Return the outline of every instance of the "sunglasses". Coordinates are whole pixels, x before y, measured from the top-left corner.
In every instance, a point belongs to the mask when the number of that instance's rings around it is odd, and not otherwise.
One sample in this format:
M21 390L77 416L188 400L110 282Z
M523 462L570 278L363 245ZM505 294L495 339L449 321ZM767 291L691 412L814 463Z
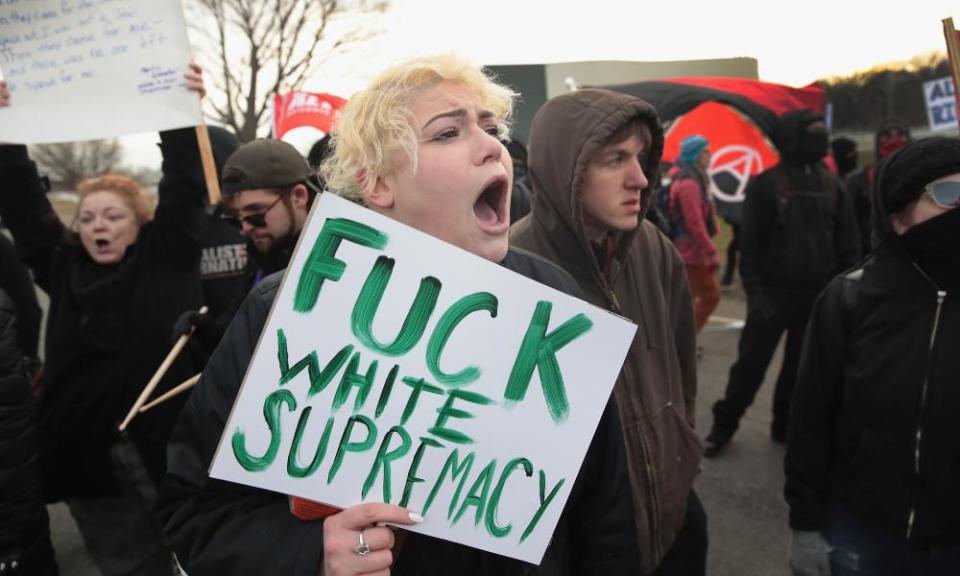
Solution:
M923 192L935 203L940 207L950 209L960 205L960 181L950 180L928 183Z
M283 198L279 195L276 200L267 207L255 212L242 216L235 211L225 211L220 214L221 219L239 228L242 227L242 223L246 223L255 228L261 228L266 226L266 214Z

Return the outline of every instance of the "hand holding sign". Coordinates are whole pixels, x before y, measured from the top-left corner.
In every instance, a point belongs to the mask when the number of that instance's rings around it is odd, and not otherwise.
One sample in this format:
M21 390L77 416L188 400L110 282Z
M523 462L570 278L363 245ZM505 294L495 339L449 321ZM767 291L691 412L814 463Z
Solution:
M393 549L395 542L395 535L390 528L382 526L383 522L405 525L419 524L424 518L399 506L379 503L369 503L353 506L327 518L324 523L324 551L323 576L341 576L374 573L389 569L394 561Z
M5 81L0 80L0 107L4 107L9 106L10 99L10 95Z
M206 92L202 75L202 69L199 64L191 61L188 65L190 69L189 71L183 74L183 76L186 81L185 87L190 91L198 92L200 99L205 97Z

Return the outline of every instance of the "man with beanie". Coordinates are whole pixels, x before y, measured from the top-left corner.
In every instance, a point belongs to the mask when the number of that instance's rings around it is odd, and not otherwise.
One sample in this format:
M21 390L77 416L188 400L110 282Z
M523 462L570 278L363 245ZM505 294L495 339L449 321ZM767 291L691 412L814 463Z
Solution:
M747 298L747 316L738 347L738 357L731 368L725 395L713 405L714 424L706 440L705 456L714 457L727 445L738 428L740 419L753 400L783 332L787 333L784 357L774 394L771 438L777 443L785 443L789 422L790 406L804 333L814 299L834 275L856 264L859 259L859 238L852 204L837 179L821 162L828 150L828 136L822 117L810 109L786 112L779 120L777 138L782 160L778 165L761 173L748 184L743 215L741 275Z
M659 183L658 174L664 139L662 127L654 107L636 97L599 89L581 89L551 99L535 114L529 144L529 170L534 189L532 212L510 228L510 243L545 257L569 271L578 282L587 301L633 320L639 327L613 392L623 428L634 516L641 559L639 574L704 575L707 545L706 516L692 486L700 467L701 447L694 430L696 385L696 344L693 308L683 263L669 239L644 217Z
M714 203L710 191L708 170L711 157L708 140L701 135L695 134L687 137L681 142L680 151L670 189L669 210L675 233L674 241L685 265L695 307L696 332L700 332L719 302L720 292L715 273L718 267L717 252L713 239L717 232Z
M875 150L876 162L846 176L845 182L848 193L853 199L861 240L861 252L865 255L870 251L872 243L871 208L873 195L872 190L875 179L875 171L878 163L896 151L907 145L911 140L910 128L899 118L889 118L882 121L875 134Z
M879 576L960 574L960 389L957 385L960 363L960 203L960 139L937 137L911 143L878 164L874 188L875 250L859 267L833 279L814 306L800 366L785 464L785 493L794 534L791 561L793 573L800 576L862 574Z

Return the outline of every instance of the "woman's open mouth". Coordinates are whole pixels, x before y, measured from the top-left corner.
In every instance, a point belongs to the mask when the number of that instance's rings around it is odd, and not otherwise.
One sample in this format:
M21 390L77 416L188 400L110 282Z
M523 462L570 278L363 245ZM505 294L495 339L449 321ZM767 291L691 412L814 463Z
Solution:
M473 208L480 228L489 233L500 234L506 231L510 225L507 210L508 193L508 178L500 176L489 181L478 197Z

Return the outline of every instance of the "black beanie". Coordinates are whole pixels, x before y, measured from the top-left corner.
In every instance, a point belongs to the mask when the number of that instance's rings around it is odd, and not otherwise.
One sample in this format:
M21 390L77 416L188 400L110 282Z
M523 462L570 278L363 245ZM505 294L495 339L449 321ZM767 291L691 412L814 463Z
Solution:
M876 180L878 199L882 204L884 214L891 214L899 212L922 194L926 184L948 175L960 173L960 139L944 137L931 137L912 142L887 158L878 166Z

